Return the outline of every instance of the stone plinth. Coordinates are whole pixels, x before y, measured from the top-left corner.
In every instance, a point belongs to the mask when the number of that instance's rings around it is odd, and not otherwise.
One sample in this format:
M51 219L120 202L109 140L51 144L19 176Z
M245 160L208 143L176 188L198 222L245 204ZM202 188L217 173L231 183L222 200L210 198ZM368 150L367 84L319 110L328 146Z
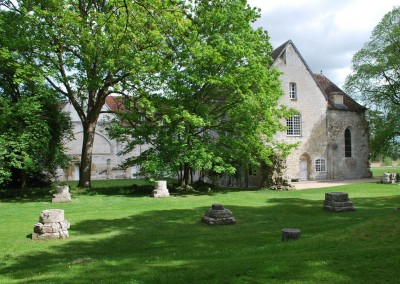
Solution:
M69 192L69 187L66 185L62 186L57 186L56 188L56 192L57 193L53 194L52 203L62 203L71 202L71 196Z
M224 207L223 205L219 204L213 204L211 208L207 210L201 220L202 222L207 224L210 225L231 225L236 224L236 221L231 211L225 208Z
M296 240L301 237L301 233L299 229L285 228L281 230L282 234L282 241L292 240Z
M70 227L70 223L66 220L64 220L64 210L58 209L51 209L42 211L39 218L39 222L34 225L34 231L32 234L32 240L37 240L58 239L64 239L69 236L68 231Z
M329 193L325 193L325 199L323 208L331 211L340 212L347 211L351 211L355 210L353 204L349 199L348 194L343 192L331 192Z
M399 174L395 173L384 173L384 175L381 180L382 183L387 184L393 184L399 181Z
M153 196L154 198L167 197L169 196L169 192L167 188L167 182L165 181L155 181L155 188L153 191Z

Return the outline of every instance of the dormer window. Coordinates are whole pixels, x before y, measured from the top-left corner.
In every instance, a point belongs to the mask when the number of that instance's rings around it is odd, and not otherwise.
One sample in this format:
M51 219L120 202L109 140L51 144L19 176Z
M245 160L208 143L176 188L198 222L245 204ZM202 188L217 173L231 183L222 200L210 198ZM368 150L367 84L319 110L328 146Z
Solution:
M297 87L296 83L292 82L290 82L289 85L289 95L291 100L296 100L297 98Z
M333 92L330 96L331 100L332 100L336 107L344 109L347 107L344 104L344 94L340 92Z
M286 65L286 51L287 50L283 51L281 55L280 54L280 58Z

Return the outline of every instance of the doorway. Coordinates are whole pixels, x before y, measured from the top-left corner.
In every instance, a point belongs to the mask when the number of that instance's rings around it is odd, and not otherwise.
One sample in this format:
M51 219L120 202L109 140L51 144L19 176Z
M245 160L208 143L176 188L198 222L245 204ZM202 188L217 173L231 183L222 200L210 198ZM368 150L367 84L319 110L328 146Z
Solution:
M307 181L309 178L310 159L310 157L309 155L305 153L300 157L299 168L300 175L299 176L300 180L305 181Z

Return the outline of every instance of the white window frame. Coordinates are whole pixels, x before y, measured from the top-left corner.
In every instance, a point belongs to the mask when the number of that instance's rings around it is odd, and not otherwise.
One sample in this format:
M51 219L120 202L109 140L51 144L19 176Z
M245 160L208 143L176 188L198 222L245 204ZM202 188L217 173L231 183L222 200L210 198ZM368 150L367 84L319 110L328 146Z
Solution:
M297 84L294 82L290 82L289 85L289 96L291 100L297 100Z
M302 134L302 130L301 115L299 114L295 114L297 115L294 115L287 120L287 136L301 136Z
M316 159L315 162L315 171L318 172L326 172L326 160L324 159Z

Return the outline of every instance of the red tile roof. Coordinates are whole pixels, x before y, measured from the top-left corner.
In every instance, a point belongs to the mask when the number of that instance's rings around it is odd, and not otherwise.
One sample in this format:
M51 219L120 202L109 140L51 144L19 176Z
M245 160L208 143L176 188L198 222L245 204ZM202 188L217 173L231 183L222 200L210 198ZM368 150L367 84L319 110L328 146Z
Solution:
M111 111L115 112L117 111L121 111L123 107L123 101L122 97L114 96L107 96L105 101L107 106L109 107Z
M322 74L313 74L315 79L319 83L320 87L322 90L326 95L328 99L328 107L331 109L337 109L353 111L364 111L367 109L366 108L360 105L336 85L325 76ZM343 106L337 105L336 106L330 97L334 94L339 94L343 95Z

